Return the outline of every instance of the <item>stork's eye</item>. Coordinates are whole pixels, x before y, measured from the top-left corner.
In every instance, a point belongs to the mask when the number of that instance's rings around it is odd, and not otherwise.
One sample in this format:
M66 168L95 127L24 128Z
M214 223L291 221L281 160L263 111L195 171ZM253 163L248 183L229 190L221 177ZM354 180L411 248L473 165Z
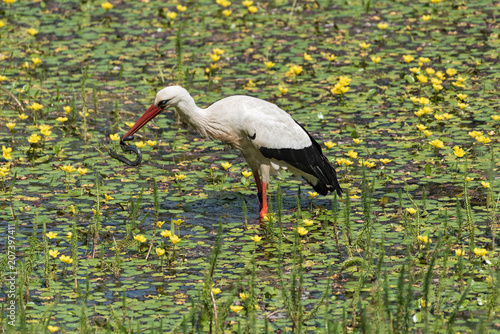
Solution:
M163 108L167 105L168 101L169 100L163 100L159 102L157 106L160 108Z

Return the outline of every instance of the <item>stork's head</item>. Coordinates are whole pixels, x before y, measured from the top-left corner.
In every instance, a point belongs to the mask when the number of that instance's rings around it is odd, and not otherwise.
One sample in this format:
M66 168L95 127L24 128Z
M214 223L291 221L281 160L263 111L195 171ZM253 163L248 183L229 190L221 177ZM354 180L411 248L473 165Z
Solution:
M132 135L164 110L170 107L175 107L183 100L185 95L189 95L189 93L183 88L179 86L169 86L159 91L156 96L155 101L151 106L139 119L132 127L122 138L125 140L129 140L133 139Z

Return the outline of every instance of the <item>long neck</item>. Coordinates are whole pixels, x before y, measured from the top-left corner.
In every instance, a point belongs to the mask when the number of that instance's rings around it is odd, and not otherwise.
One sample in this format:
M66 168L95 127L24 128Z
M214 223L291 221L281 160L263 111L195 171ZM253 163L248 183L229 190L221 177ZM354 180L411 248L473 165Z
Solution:
M182 119L205 137L220 140L233 146L238 148L238 136L227 122L227 118L220 114L220 110L216 109L213 105L206 109L199 108L196 104L193 98L189 95L184 98L177 104L176 109Z

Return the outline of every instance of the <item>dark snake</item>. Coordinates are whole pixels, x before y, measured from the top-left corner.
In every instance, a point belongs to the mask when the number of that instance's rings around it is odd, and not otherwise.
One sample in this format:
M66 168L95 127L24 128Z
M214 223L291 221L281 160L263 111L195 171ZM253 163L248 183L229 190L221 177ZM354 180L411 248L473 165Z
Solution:
M135 153L137 157L135 161L132 161L121 155L120 155L109 148L109 155L114 158L130 166L138 166L142 161L142 154L138 147L137 146L127 145L124 141L133 139L133 135L128 137L120 139L120 146L123 152L128 153L126 152L131 152Z

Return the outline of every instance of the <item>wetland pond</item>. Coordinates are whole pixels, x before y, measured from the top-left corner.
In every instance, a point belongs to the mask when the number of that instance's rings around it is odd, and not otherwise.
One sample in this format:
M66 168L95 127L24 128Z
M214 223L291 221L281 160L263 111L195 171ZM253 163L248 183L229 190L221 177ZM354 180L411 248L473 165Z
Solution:
M4 0L0 5L0 168L1 330L7 333L144 333L235 333L491 333L499 331L500 285L498 261L499 139L498 3L493 1L372 1L356 0L334 1L153 1L22 1ZM141 148L142 164L132 168L109 156L108 149L121 153L119 139L153 102L156 91L175 83L186 87L201 108L229 95L245 94L271 101L289 113L313 135L336 170L344 195L317 196L309 185L286 172L272 179L268 189L270 212L264 224L259 224L256 188L247 164L237 150L200 136L169 109L137 133L131 144Z

